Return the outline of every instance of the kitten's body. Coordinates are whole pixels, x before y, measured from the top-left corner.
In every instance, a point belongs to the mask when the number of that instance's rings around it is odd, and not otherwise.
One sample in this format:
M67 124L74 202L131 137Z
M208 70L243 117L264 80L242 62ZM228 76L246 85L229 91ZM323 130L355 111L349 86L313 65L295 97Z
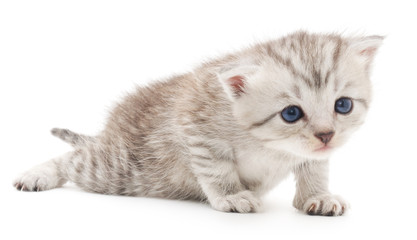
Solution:
M68 180L87 190L100 193L169 198L206 200L216 209L224 211L248 212L257 210L260 205L259 197L269 190L290 173L294 172L297 180L297 193L293 203L295 207L311 214L339 215L343 213L347 205L343 200L330 194L327 189L327 159L331 150L320 150L323 144L313 135L318 131L331 130L336 132L332 142L323 145L338 147L350 132L362 123L369 100L368 68L374 53L380 42L380 38L357 39L357 49L350 46L355 44L336 35L312 35L304 33L296 33L285 38L258 45L241 52L202 65L193 72L140 88L125 98L112 112L104 130L96 137L82 136L63 129L54 129L53 134L72 144L76 150L32 169L16 180L15 185L18 189L37 191L59 187ZM351 112L346 119L341 120L332 111L336 99L345 95L354 98L358 113ZM279 116L283 108L300 102L306 117L296 123L285 123ZM357 51L358 58L355 62L354 51ZM339 78L347 73L352 76ZM338 91L346 91L338 96Z

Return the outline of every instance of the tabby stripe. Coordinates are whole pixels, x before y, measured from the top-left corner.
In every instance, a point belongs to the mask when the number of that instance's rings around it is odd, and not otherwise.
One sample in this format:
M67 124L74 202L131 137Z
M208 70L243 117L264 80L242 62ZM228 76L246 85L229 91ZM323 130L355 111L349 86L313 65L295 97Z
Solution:
M342 40L338 38L337 39L337 40L335 48L333 54L333 70L335 70L337 68L338 62L340 55L342 44Z
M295 76L301 78L311 89L313 86L311 82L310 79L303 74L297 71L290 59L285 59L281 56L276 53L271 47L270 45L267 45L266 50L269 56L277 62L284 66Z
M189 146L192 147L199 148L203 148L210 149L211 147L210 145L203 142L196 142L192 143L189 143Z
M321 79L322 80L321 76L321 72L320 70L316 70L314 66L313 69L312 74L314 82L314 86L316 89L320 89L322 85Z
M279 112L275 113L274 113L270 115L266 118L258 122L252 124L249 128L249 130L253 129L254 128L259 127L265 124L271 120L277 115L278 115Z
M326 84L326 87L329 81L330 76L332 72L332 70L329 70L326 74L324 82L325 86Z
M87 159L85 159L85 161L89 161L91 162L89 174L90 178L90 182L89 186L91 191L96 192L101 192L101 185L99 184L98 171L99 164L97 160L96 156L94 153L87 150L86 151L87 154L88 152Z
M85 153L83 150L79 149L74 152L70 158L71 159L70 163L72 166L72 168L67 168L75 171L76 172L68 173L68 178L75 178L70 180L76 183L81 183L82 178L83 180L83 175L85 171L85 164L83 160L85 159Z

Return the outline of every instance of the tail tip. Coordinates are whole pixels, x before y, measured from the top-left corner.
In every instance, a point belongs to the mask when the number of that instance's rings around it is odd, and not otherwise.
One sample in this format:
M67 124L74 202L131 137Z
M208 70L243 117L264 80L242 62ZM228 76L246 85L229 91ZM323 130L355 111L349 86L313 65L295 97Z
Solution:
M52 135L56 136L58 133L59 129L57 128L52 128L50 131Z
M52 130L50 131L53 136L59 136L63 134L64 133L68 132L68 130L66 129L56 128L52 128L54 129L50 129Z

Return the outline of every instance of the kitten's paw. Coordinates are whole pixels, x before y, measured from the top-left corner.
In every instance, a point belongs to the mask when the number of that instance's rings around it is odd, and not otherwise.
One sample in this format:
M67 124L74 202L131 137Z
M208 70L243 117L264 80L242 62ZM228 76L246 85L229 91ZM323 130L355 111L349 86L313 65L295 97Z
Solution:
M54 167L49 164L45 164L33 168L14 180L13 185L17 190L24 191L43 191L62 186L66 181L58 176L57 171Z
M254 196L252 192L248 191L243 191L233 195L228 195L223 197L219 197L211 202L212 207L217 210L225 212L233 212L244 213L255 212L260 209L261 205L261 200Z
M41 191L46 190L51 188L49 187L48 186L47 179L44 177L35 175L25 174L18 178L13 182L13 186L18 190L23 191Z
M335 216L340 216L344 214L348 210L349 206L347 202L340 197L335 195L328 194L319 195L310 197L304 204L302 210L306 213L310 215Z

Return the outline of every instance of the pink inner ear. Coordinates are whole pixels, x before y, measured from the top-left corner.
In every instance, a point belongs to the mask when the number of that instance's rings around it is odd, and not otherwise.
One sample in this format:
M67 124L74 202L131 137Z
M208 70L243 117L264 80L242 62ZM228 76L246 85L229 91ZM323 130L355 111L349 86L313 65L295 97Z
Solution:
M369 47L365 49L364 48L361 52L360 50L360 55L366 56L369 57L373 56L377 50L377 48L373 47Z
M243 93L244 93L244 77L237 75L238 76L234 76L228 79L228 84L231 86L234 93L235 94L239 96Z

